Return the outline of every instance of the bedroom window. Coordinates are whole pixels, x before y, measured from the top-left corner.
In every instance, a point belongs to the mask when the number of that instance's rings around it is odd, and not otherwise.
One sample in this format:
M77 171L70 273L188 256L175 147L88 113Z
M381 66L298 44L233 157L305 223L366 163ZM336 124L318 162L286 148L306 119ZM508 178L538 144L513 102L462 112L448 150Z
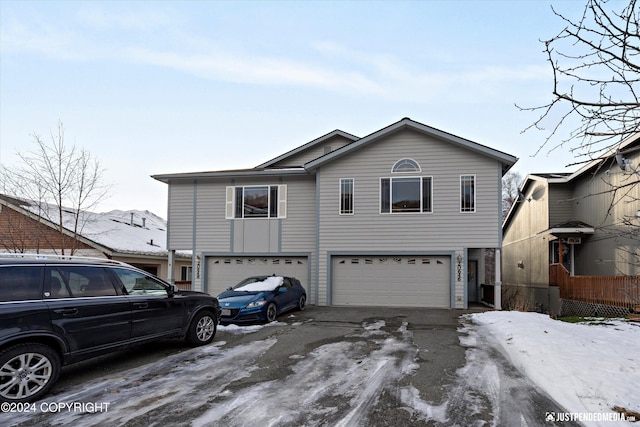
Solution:
M380 186L380 213L427 213L432 212L432 177L415 177L397 178L382 178Z
M340 215L354 215L354 202L353 198L354 194L354 179L350 178L348 179L340 179Z
M460 178L460 190L461 208L461 212L466 213L464 212L471 213L475 212L476 201L475 182L475 175L462 175Z
M282 218L286 217L286 185L275 185L271 186L257 186L227 187L226 196L226 218Z

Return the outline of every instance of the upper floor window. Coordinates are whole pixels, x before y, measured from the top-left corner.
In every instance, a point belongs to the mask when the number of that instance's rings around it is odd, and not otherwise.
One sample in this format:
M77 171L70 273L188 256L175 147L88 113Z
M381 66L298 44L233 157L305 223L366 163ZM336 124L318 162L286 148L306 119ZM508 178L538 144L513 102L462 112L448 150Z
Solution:
M381 178L380 195L381 195L380 204L381 213L401 213L432 212L432 177L404 177L402 178Z
M227 187L226 198L226 218L282 218L286 217L286 185Z
M353 198L354 194L354 179L349 178L347 179L340 179L340 209L339 213L342 215L350 215L354 214L354 202Z
M461 212L475 212L476 208L475 176L476 175L462 175L460 178L460 192L461 208Z
M392 169L392 173L405 173L420 172L421 168L417 162L409 158L405 158L400 160L395 163Z

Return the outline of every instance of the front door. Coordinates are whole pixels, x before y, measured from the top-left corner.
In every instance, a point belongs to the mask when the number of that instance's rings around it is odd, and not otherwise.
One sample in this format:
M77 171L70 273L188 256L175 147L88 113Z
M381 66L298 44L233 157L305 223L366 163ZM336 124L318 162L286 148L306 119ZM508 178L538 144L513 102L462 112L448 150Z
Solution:
M477 271L477 260L469 260L467 266L467 288L468 302L478 302L478 294Z

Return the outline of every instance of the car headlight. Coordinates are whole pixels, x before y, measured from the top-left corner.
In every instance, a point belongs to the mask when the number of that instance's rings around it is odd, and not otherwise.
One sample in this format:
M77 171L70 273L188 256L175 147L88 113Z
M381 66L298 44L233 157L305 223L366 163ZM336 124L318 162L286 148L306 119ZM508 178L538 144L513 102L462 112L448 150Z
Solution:
M260 300L258 301L254 301L248 304L246 308L250 308L259 307L265 305L267 301L265 300Z

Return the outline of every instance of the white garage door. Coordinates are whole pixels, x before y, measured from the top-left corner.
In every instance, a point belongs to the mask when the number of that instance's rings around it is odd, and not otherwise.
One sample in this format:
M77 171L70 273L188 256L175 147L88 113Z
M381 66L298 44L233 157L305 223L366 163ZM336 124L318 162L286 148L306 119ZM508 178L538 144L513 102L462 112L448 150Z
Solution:
M272 274L294 277L298 279L308 292L308 266L306 257L206 257L207 273L207 287L208 293L215 296L224 291L227 287L235 285L245 278L258 275L274 275Z
M448 308L452 305L450 299L451 265L449 256L378 256L372 257L332 256L332 290L331 297L333 305L384 306L407 306Z

